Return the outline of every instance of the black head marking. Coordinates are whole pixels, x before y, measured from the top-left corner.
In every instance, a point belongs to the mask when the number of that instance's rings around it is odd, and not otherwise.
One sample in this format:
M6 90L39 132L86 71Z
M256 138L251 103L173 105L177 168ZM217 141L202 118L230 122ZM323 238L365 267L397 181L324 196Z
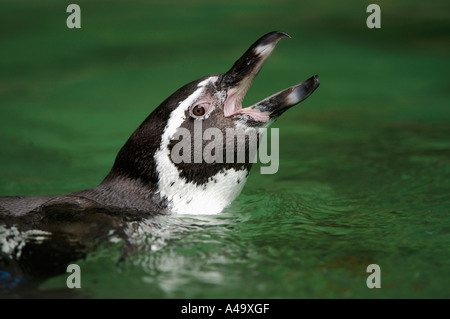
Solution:
M118 153L115 162L111 171L105 179L104 183L120 176L135 179L139 179L150 187L156 189L159 177L156 169L156 165L154 157L155 152L159 149L161 143L161 139L172 111L178 107L180 103L192 94L197 88L199 83L209 77L204 77L186 85L179 89L157 107L144 121L130 137Z
M215 128L219 129L223 136L222 151L223 157L221 162L208 163L204 160L200 163L195 163L194 152L194 139L199 137L194 135L194 131L195 119L191 118L186 114L186 118L180 127L188 129L192 133L190 137L191 153L190 161L178 163L174 163L180 173L180 177L184 178L187 182L192 182L198 185L203 184L209 181L211 177L221 172L225 174L227 170L232 169L237 171L242 170L250 170L252 164L253 156L249 151L249 145L251 136L246 135L238 139L239 134L244 134L245 129L236 127L235 124L236 119L223 117L222 109L218 108L213 110L208 118L202 121L202 135L209 128ZM233 144L227 142L227 134L230 135L226 128L233 128L236 135L231 137L233 140ZM233 159L227 163L226 150L227 147L232 147ZM245 148L245 158L242 162L238 156L238 148ZM172 152L174 146L181 141L181 136L180 139L173 139L169 145L169 151ZM211 140L202 139L202 155L204 149ZM256 145L257 145L259 137L255 130Z

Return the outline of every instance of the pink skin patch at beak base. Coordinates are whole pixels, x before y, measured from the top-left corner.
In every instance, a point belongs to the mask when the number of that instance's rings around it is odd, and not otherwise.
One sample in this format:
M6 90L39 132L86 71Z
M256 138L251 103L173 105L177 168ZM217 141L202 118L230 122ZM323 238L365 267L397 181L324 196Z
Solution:
M234 88L228 92L228 95L224 104L224 117L230 117L239 114L246 114L252 117L256 121L263 122L267 122L270 118L269 114L261 112L258 110L250 108L251 107L246 108L242 108L242 100L247 90L242 90L245 92L238 92Z
M238 111L237 114L241 113L242 114L246 114L252 117L255 121L262 122L267 122L270 118L269 114L268 113L264 113L254 109L249 108L245 108Z

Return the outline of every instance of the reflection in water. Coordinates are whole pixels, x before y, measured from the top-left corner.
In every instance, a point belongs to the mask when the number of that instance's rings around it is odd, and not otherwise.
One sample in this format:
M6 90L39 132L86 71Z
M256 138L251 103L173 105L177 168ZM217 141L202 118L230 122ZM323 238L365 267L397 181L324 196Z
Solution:
M65 274L67 266L95 253L99 247L112 246L121 251L114 263L116 266L127 260L128 254L136 252L133 264L140 264L148 273L141 279L145 282L152 282L152 276L156 273L171 273L170 278L161 282L161 289L168 293L183 280L181 275L177 276L181 269L189 269L189 260L176 254L172 255L155 256L155 253L172 243L181 242L187 233L197 232L204 227L226 226L230 222L223 216L219 219L214 217L202 216L184 218L170 215L160 215L134 211L125 211L102 209L88 209L81 212L60 206L56 208L51 207L19 217L1 216L0 233L1 252L0 257L0 292L3 297L37 296L30 289L35 289L43 282L52 277ZM199 273L199 278L212 282L221 281L221 275L216 272ZM205 239L202 235L198 240L203 243L217 242L211 233Z
M1 245L0 264L0 269L2 276L2 290L6 292L19 287L23 284L30 285L31 283L35 285L53 276L65 273L68 264L75 262L96 250L98 246L106 242L114 243L119 239L125 243L122 250L121 259L125 258L128 251L134 248L133 240L130 241L128 232L134 228L130 226L150 215L134 211L122 211L97 208L81 211L75 210L70 206L66 207L62 206L54 207L50 206L20 217L5 215L0 216L0 241ZM145 227L149 228L153 225L149 224Z

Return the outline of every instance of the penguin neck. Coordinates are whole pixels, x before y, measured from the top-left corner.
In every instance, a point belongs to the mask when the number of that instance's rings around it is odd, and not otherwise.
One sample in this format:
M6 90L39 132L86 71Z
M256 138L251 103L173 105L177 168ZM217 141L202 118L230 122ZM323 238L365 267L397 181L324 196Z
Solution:
M251 165L242 165L238 167L225 167L221 169L203 169L202 173L210 176L207 180L197 183L184 176L180 176L180 169L170 160L168 147L169 141L167 134L173 123L169 120L170 114L165 113L163 108L159 108L151 114L131 136L119 152L116 158L113 168L104 180L89 197L110 205L139 209L145 211L167 209L175 213L188 214L217 214L232 202L240 193L245 183ZM198 171L191 171L195 176Z
M180 123L174 123L179 116L172 116L171 110L166 107L159 107L149 116L131 136L119 152L117 156L112 170L95 191L100 197L107 198L107 203L144 210L158 210L165 208L176 213L187 214L218 214L238 196L246 182L251 165L250 163L235 165L210 165L206 167L193 165L190 169L176 166L172 161L169 155L170 134ZM189 171L186 176L181 173L185 170ZM196 168L204 167L200 170Z
M111 171L102 183L112 185L115 181L129 179L133 181L138 181L146 188L153 191L157 191L159 178L154 157L161 145L162 137L166 129L173 110L177 108L186 98L186 93L194 90L197 86L198 81L194 81L181 88L164 101L155 109L133 133L118 153Z
M170 158L169 146L171 137L182 124L187 109L198 95L201 90L198 86L199 80L190 83L176 92L153 111L131 136L119 152L112 169L106 178L93 192L95 196L112 205L117 205L145 210L151 210L156 202L157 208L165 205L170 211L186 214L217 214L237 197L245 183L251 165L245 164L227 166L219 165L209 165L205 169L203 165L184 167L177 167Z
M154 155L160 147L161 137L164 131L168 118L170 114L163 114L169 112L164 112L165 108L158 108L153 112L147 118L130 137L120 150L116 157L113 167L102 183L105 185L111 185L118 184L118 187L122 187L120 183L129 180L135 185L145 188L149 191L156 191L158 186L158 174L156 170L156 165Z
M117 155L112 169L99 186L93 189L88 195L98 201L108 205L133 208L140 210L159 210L167 206L164 199L159 196L158 191L158 175L154 155L160 146L161 138L170 115L170 108L164 107L157 107L134 132L120 150Z

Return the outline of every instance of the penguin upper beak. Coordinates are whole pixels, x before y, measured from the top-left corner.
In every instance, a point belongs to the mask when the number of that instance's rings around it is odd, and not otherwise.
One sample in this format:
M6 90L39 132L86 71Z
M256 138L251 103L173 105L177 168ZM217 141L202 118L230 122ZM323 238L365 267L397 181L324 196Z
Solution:
M247 108L242 108L242 101L251 85L254 79L261 69L263 65L274 49L281 38L286 37L290 38L289 34L279 31L274 31L263 36L254 43L234 64L231 69L220 78L218 85L218 90L227 90L227 97L224 103L223 111L226 118L238 114L248 114L254 119L260 122L267 122L268 120L279 116L289 108L307 98L319 85L318 75L316 75L296 85L275 94Z

